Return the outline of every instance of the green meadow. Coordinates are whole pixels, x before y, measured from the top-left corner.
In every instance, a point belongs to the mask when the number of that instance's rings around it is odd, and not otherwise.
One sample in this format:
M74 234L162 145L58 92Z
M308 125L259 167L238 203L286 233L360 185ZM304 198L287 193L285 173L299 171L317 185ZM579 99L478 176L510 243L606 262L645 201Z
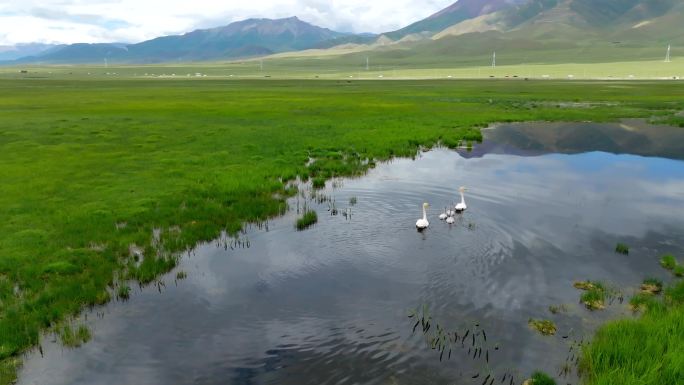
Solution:
M12 382L20 354L38 344L41 332L54 331L75 346L91 337L87 330L66 325L71 317L84 308L127 296L131 281L147 284L176 265L178 255L201 241L214 239L224 230L236 235L244 223L262 221L286 211L286 198L296 192L290 181L361 175L378 161L414 156L418 150L439 144L450 147L481 139L480 128L498 121L606 121L638 117L684 125L684 117L675 115L684 109L684 87L676 82L525 81L521 79L397 81L234 79L203 78L175 79L119 78L100 74L89 79L86 68L45 67L20 75L18 69L1 69L0 88L0 266L0 385ZM606 365L591 365L590 369L611 371L625 361L613 360ZM668 319L681 323L681 308L675 308ZM153 73L149 68L125 68L132 73Z

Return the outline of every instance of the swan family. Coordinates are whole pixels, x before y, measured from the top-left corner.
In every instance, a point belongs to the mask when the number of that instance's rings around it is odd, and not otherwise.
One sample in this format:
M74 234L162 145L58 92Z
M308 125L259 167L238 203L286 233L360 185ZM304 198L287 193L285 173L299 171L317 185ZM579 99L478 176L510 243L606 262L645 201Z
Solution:
M455 218L453 217L457 214L462 213L468 208L465 202L464 193L468 190L464 187L460 187L459 192L461 197L461 201L452 208L445 208L445 211L439 215L439 219L446 221L447 224L451 224L455 223ZM423 217L417 220L416 225L417 230L423 230L429 227L429 222L427 218L427 208L429 208L429 204L424 202L423 206Z

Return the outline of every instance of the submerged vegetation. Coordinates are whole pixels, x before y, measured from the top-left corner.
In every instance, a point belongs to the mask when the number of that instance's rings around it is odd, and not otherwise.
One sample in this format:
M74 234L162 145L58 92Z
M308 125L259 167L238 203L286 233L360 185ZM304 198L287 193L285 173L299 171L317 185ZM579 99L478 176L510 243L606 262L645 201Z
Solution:
M629 254L629 246L623 243L619 243L616 245L615 252L617 253L626 255Z
M555 335L557 331L556 324L549 320L543 320L531 319L527 322L531 328L537 331L541 334L546 336Z
M302 217L298 218L296 222L296 228L301 231L306 229L317 223L318 219L316 211L309 210L304 213Z
M3 374L0 383L8 383L20 353L38 343L41 330L58 327L60 322L84 308L104 303L121 287L119 282L134 280L146 285L177 265L178 255L200 242L217 238L222 231L237 235L245 222L259 222L286 212L286 198L294 193L287 183L299 177L319 186L332 177L361 175L380 161L399 156L413 156L419 148L428 149L438 144L450 147L481 140L480 128L492 122L537 120L558 121L602 121L633 117L666 118L683 109L684 90L677 84L651 83L589 83L495 81L317 82L261 80L253 81L200 80L89 80L75 76L71 79L0 79L0 147L2 151L0 199L0 285L0 361ZM553 103L529 105L529 101L575 101L598 102L591 108L555 108Z

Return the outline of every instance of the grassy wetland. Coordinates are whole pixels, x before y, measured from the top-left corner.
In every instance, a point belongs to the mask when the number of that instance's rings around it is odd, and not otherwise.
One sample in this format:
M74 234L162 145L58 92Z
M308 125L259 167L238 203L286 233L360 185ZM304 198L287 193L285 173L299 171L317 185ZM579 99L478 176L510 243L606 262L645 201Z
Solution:
M65 345L78 345L90 339L90 332L80 325L74 328L67 323L79 310L129 296L129 282L148 284L177 265L177 256L200 242L217 238L223 230L236 235L246 222L259 222L286 212L286 198L297 193L291 182L299 179L319 186L332 177L361 175L378 161L415 156L417 150L438 145L453 147L481 140L480 128L496 122L531 121L607 121L638 117L675 124L683 122L680 113L684 108L684 90L679 84L660 82L568 82L511 80L473 81L422 81L186 80L30 79L0 79L0 176L0 212L4 220L0 225L0 384L12 382L20 354L38 344L42 331L62 332ZM668 355L667 370L651 373L649 362L627 363L644 337L652 337L654 354L682 340L681 285L665 290L665 300L650 303L641 320L614 322L602 329L586 354L590 383L603 384L608 373L620 370L625 381L639 377L641 368L664 383L682 376L682 356ZM614 337L624 342L610 346Z

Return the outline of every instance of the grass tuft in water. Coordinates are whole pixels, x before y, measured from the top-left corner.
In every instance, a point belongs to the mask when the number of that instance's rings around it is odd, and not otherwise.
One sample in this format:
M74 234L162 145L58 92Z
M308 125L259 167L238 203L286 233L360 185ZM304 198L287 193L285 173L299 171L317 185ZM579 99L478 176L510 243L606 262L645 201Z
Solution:
M595 281L582 281L580 282L575 282L573 287L585 291L580 297L580 302L586 306L590 310L600 310L605 308L605 302L607 295L607 288L603 283Z
M314 211L310 210L305 212L301 218L297 219L296 224L296 226L297 230L301 231L306 229L317 223L318 218L317 217L317 213Z
M89 329L84 325L80 325L74 329L70 326L67 325L62 328L59 333L60 339L63 345L69 347L78 347L87 342L91 339L91 334Z
M657 294L661 292L663 287L663 284L661 280L654 278L649 278L644 280L641 286L641 289L642 293L653 294Z
M553 322L549 320L545 320L529 319L528 324L531 328L546 336L555 335L557 331L557 327Z
M187 278L187 273L184 271L178 271L176 275L176 279L178 280L182 280Z
M556 385L556 381L547 374L541 371L537 371L532 374L532 376L530 380L525 381L523 385Z
M615 252L617 253L626 255L629 254L629 246L623 243L619 243L616 245Z
M117 298L124 301L129 299L130 297L131 288L127 285L123 284L118 287L117 292Z
M678 264L676 259L674 255L668 254L661 256L660 262L661 266L666 269L669 270L674 270Z
M357 197L351 197L349 201L349 203L351 206L355 206L357 203Z
M324 177L315 177L312 181L312 185L314 189L321 189L325 187L326 178Z

